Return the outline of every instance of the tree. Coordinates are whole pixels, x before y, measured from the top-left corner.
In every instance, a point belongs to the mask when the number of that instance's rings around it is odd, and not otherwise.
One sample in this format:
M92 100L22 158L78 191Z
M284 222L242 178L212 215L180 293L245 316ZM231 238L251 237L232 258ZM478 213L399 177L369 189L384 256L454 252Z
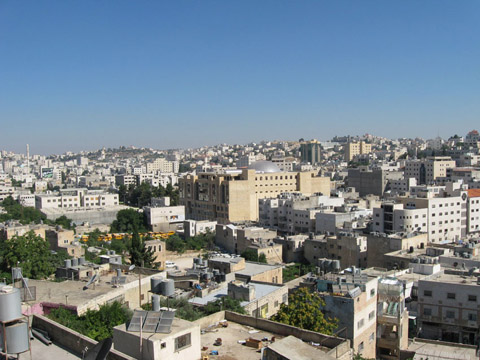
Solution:
M113 303L101 305L99 310L88 310L86 314L79 317L71 312L71 311L61 307L57 309L53 309L49 314L49 318L59 323L98 341L108 338L113 336L113 327L124 323L130 320L132 315L130 310L122 305L118 302L113 302Z
M271 320L278 322L329 335L331 335L338 325L338 320L334 319L326 318L322 310L325 305L325 303L318 293L312 293L306 288L301 288L289 296L289 300L288 305L282 304L279 311Z
M208 315L224 310L236 312L242 314L246 314L245 309L241 305L240 300L232 298L228 296L225 296L213 302L209 302L208 304L204 306L202 310Z
M133 233L134 228L140 232L147 232L145 221L143 214L139 212L134 209L126 209L120 210L117 214L117 219L112 222L111 228L111 232L116 233L120 232L121 233L127 232L128 233Z
M37 224L42 222L49 223L49 222L44 214L32 207L24 207L21 205L10 196L9 196L1 204L4 209L6 213L0 214L0 222L4 222L10 220L19 220L23 224L28 224L32 222L37 223Z
M267 263L267 259L265 254L263 253L261 253L258 258L258 262L263 263Z
M145 243L140 237L137 230L135 228L132 234L132 240L131 245L129 250L130 256L130 260L131 264L138 266L149 268L154 267L154 263L153 250L147 247Z
M22 273L24 277L38 279L42 279L47 277L54 273L55 267L52 262L52 255L49 249L49 243L39 236L35 235L33 231L21 236L15 236L10 239L0 242L0 253L1 261L0 265L3 271L11 271L11 268L19 265L22 269Z
M72 225L72 220L68 218L64 215L62 215L55 220L55 224L58 225L62 226L65 229L70 229L68 230L74 229L75 225L73 223Z

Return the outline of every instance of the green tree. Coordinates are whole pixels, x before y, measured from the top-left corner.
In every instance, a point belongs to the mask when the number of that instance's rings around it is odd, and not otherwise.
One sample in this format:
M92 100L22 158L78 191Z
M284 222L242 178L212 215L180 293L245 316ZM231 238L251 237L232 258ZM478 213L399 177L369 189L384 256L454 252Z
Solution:
M33 231L21 236L15 236L9 239L0 242L0 254L1 260L0 265L3 271L11 271L11 268L19 265L22 269L23 276L28 278L41 279L48 277L55 271L55 267L52 263L52 255L49 249L49 243L39 236L35 235Z
M326 318L322 310L325 305L325 303L318 293L312 293L306 288L300 288L289 296L289 300L288 305L282 304L279 311L272 319L274 321L325 334L331 335L338 325L338 320L334 319Z
M96 247L94 246L99 246L99 242L98 238L105 233L101 232L97 227L95 230L89 233L88 234L87 246L91 246Z
M102 305L99 310L88 310L86 314L79 317L68 310L64 308L53 309L49 314L49 318L69 328L98 341L108 338L113 336L113 327L125 323L131 319L132 314L130 310L117 302Z
M265 254L263 253L261 253L258 258L258 262L263 263L267 263L267 259Z
M220 311L225 310L236 312L242 314L246 314L245 309L241 305L240 300L232 298L228 296L225 296L213 302L209 302L206 306L204 306L202 310L204 311L206 315L209 315Z
M64 214L56 219L55 220L55 224L58 225L62 226L64 229L68 229L70 230L75 228L75 224L73 224L71 219L67 218Z
M140 232L147 232L145 221L143 214L139 212L134 209L126 209L120 210L117 214L117 218L112 223L111 228L111 232L116 233L133 233L134 228Z
M247 248L241 255L246 261L259 262L259 258L258 254L255 250Z
M174 251L178 253L184 253L187 248L187 243L181 238L176 234L170 236L166 241L167 250L172 251Z
M129 250L130 256L130 260L131 264L148 268L154 267L154 261L153 250L147 247L144 240L140 239L138 232L135 228L132 234L132 239L131 246Z
M32 222L37 223L50 223L44 214L34 208L30 207L24 207L21 205L10 196L9 195L1 204L4 209L6 213L0 214L0 222L4 222L10 220L19 220L23 224L28 224Z

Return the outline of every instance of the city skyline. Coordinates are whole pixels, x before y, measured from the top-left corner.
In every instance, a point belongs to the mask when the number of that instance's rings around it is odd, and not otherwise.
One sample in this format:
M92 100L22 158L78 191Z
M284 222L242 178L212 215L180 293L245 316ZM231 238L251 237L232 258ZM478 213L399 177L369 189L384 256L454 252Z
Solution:
M88 1L80 3L51 2L45 3L4 1L0 6L0 52L9 55L0 57L0 114L3 132L2 149L23 153L28 142L33 153L47 154L131 145L161 149L190 148L223 143L241 144L269 139L296 140L303 138L329 139L336 135L369 133L389 138L464 135L474 128L480 110L478 72L480 50L475 43L480 31L477 25L480 5L472 0L454 4L440 1L390 3L380 2L264 2L260 5L253 2L232 3L214 2L192 3L130 2L100 3Z

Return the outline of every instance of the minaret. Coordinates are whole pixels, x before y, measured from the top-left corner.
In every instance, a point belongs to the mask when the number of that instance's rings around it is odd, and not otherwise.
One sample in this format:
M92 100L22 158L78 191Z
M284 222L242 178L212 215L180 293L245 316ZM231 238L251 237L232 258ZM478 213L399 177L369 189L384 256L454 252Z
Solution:
M30 171L29 162L29 144L27 144L26 147L27 164L27 169L28 173Z

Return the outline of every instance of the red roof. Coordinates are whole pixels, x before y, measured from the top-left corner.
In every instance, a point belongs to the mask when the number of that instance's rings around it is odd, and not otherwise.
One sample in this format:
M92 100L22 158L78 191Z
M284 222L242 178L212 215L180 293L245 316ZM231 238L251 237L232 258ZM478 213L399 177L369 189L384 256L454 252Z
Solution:
M470 198L475 197L480 197L480 189L468 189L467 192L468 190L468 195Z

